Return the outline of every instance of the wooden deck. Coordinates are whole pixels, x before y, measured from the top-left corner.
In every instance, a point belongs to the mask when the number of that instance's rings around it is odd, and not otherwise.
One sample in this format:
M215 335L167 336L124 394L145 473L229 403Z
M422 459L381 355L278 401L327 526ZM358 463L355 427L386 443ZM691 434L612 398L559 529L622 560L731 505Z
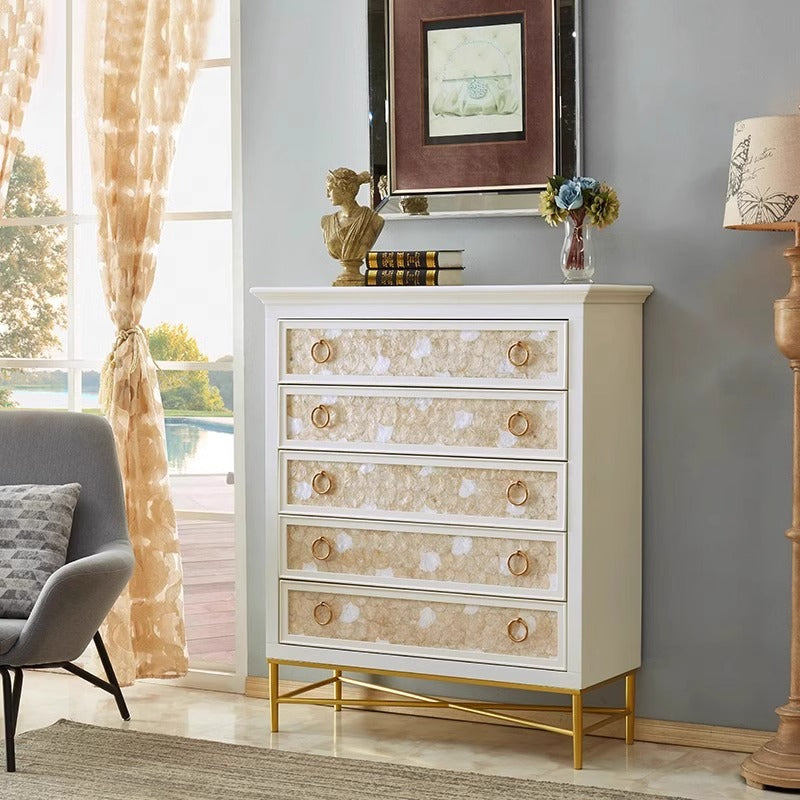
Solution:
M178 520L178 529L183 563L185 612L190 663L233 666L235 653L235 572L233 519L229 522L190 520Z

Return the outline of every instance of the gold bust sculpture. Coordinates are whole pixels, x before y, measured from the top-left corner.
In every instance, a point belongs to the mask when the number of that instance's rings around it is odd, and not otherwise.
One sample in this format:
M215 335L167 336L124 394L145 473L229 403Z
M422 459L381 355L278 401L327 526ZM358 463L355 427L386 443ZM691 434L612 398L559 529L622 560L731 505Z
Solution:
M384 225L384 219L370 208L358 205L356 198L360 185L370 181L370 172L357 173L342 166L328 173L326 184L326 194L333 204L341 209L320 219L325 244L330 255L342 264L343 270L332 284L336 286L364 285L364 279L360 272L360 267L368 251L372 248Z

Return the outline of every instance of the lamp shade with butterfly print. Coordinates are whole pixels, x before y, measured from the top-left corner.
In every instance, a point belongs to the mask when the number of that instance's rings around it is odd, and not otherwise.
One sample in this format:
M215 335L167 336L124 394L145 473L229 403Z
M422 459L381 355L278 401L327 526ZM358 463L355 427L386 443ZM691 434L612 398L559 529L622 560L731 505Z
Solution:
M735 124L723 227L737 229L776 230L795 230L796 223L800 222L800 113L795 115L760 117L743 120Z

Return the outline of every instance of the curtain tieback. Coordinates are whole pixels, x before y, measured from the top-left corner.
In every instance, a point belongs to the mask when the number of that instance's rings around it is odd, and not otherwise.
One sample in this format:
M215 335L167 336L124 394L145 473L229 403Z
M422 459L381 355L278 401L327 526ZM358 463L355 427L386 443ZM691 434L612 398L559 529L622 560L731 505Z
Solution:
M99 400L102 410L107 414L110 407L113 390L114 371L116 362L116 354L119 348L131 337L140 337L139 346L134 348L128 372L129 375L135 370L139 363L141 345L148 348L147 336L144 329L140 324L130 328L118 330L113 346L102 367L100 386Z
M140 324L127 329L119 330L112 348L112 356L118 348L130 337L138 334L146 339L145 329Z

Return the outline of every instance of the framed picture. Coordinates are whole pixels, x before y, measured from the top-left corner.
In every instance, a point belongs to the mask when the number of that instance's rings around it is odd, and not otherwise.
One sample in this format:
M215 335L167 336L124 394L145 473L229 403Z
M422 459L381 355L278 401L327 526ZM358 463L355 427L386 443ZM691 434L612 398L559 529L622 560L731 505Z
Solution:
M424 143L429 145L486 142L525 141L524 18L523 12L429 21L423 21L422 30Z
M374 207L383 209L410 195L426 195L431 206L443 210L451 207L513 212L518 207L530 213L535 204L533 198L553 173L577 172L579 160L579 0L369 0L371 134Z

